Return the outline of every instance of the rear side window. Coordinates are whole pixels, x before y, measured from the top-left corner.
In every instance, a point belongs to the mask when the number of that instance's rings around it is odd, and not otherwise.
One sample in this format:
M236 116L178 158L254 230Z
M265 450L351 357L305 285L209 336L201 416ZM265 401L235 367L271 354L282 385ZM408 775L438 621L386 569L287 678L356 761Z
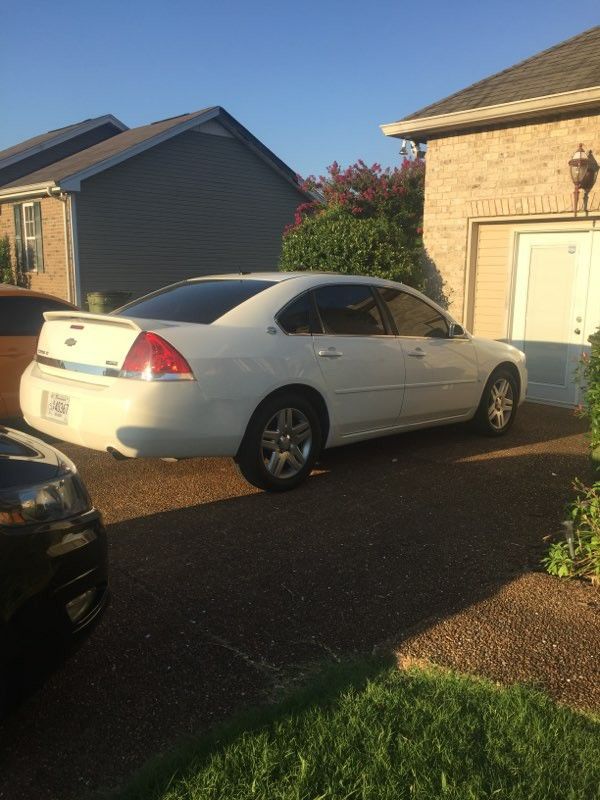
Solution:
M151 294L120 309L118 314L123 316L181 322L210 324L242 303L273 285L273 281L255 280L208 280L178 284Z
M0 296L0 336L26 336L33 337L38 336L44 323L43 312L48 311L60 311L69 310L69 306L58 300L54 301L43 298L23 296Z
M352 335L361 336L384 335L386 331L376 299L368 285L339 284L316 289L314 293L325 334Z
M435 309L427 303L412 295L395 289L377 289L387 306L395 322L400 336L439 338L447 338L449 333L448 323L444 317Z
M291 302L277 315L277 321L280 326L286 333L294 335L306 335L311 333L313 329L312 323L314 314L310 293L307 292L302 295Z

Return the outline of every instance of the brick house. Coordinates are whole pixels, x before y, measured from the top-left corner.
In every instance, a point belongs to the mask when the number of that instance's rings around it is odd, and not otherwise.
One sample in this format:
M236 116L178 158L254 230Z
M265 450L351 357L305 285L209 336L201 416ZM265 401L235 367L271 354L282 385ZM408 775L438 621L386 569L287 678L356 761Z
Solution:
M476 335L514 342L528 354L531 399L559 405L574 405L579 399L573 371L589 336L600 323L600 182L590 191L585 211L581 194L576 215L568 163L582 142L587 152L600 153L600 27L596 27L382 128L384 134L427 145L424 223L424 240L428 255L445 282L453 313Z
M104 116L44 134L0 152L0 236L8 235L13 251L32 288L51 293L81 305L89 291L128 291L137 296L186 277L219 272L277 269L284 226L293 220L295 208L306 199L294 172L221 107L214 107L132 129L110 115Z

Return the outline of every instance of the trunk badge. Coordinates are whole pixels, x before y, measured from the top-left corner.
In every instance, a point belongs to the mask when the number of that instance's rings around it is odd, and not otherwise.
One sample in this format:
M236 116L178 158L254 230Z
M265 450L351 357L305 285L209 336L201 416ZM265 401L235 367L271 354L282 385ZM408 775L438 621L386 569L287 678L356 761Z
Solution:
M72 346L76 344L77 342L77 340L71 337L64 341L65 345L70 346Z

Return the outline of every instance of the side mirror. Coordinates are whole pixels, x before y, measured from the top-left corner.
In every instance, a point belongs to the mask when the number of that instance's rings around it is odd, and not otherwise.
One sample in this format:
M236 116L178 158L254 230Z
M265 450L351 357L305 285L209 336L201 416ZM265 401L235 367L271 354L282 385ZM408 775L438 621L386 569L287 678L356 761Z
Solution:
M452 323L450 326L449 338L460 338L465 336L465 330L460 324L456 323Z

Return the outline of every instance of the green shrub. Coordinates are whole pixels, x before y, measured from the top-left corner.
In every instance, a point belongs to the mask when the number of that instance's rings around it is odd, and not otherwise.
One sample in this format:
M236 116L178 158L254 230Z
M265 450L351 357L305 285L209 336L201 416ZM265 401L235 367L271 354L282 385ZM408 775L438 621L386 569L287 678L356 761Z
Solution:
M406 283L420 289L423 282L420 246L414 244L400 227L384 217L359 218L344 214L333 208L308 218L298 227L288 232L285 238L281 264L282 270L321 270L346 274L365 274Z
M284 234L280 269L285 270L318 270L348 274L365 274L404 282L416 288L425 288L422 230L424 179L424 165L422 161L413 162L405 161L400 168L383 170L377 163L368 168L364 162L360 161L343 171L335 161L328 169L329 176L318 178L310 177L302 185L316 200L298 206L294 224L287 227Z
M7 235L0 238L0 283L12 283L14 278L12 264L10 243Z
M552 543L547 557L543 559L543 563L550 574L560 577L580 577L600 585L600 480L588 488L579 481L575 481L575 488L579 494L570 507L570 520L565 523L567 530L566 540Z
M599 468L600 466L600 328L589 337L591 348L590 355L586 354L582 357L581 380L584 387L584 395L583 412L590 418L590 443L592 458Z

